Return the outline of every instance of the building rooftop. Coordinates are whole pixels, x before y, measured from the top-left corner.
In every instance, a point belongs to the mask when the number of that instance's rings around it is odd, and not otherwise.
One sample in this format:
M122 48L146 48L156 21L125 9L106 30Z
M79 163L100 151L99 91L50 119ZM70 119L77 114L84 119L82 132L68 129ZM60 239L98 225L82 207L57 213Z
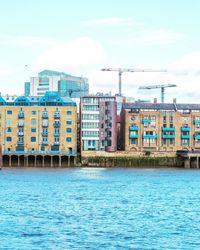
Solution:
M31 96L27 97L23 96L4 96L6 97L0 96L0 106L76 106L76 103L69 98L65 97L63 97L61 98L57 92L52 92L54 91L50 92L46 92L44 96L40 97L36 96Z
M181 110L186 110L190 111L192 110L196 110L200 111L200 104L186 104L168 103L123 103L122 108L127 109L131 109L136 110L140 109L153 110L170 110L174 111Z

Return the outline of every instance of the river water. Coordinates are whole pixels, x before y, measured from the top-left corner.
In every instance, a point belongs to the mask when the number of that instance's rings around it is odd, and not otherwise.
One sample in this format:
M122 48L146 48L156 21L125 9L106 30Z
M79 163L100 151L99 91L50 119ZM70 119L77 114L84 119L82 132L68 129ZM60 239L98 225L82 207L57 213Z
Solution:
M50 249L54 250L87 249L119 250L134 249L200 249L200 171L196 170L146 169L106 169L76 168L74 169L3 169L0 173L0 249L23 250Z

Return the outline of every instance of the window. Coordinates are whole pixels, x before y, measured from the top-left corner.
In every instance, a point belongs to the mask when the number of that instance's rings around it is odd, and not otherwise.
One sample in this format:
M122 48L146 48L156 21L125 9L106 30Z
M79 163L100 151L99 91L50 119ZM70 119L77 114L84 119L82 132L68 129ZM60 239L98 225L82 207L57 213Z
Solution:
M71 133L72 131L72 129L71 128L67 128L66 131L67 133Z
M72 141L71 137L67 137L66 140L67 142L71 142Z
M8 126L11 126L12 124L12 120L13 119L10 118L6 119L6 122Z
M6 132L12 132L12 128L11 127L7 127L6 130Z
M36 120L37 119L33 118L31 120L31 125L36 125Z
M68 115L72 115L72 111L67 111L66 114Z
M36 115L36 111L32 111L32 115Z
M36 137L31 137L31 142L36 142Z
M36 128L31 128L31 132L34 133L36 132Z
M10 115L12 114L12 110L7 110L7 114Z
M71 120L67 120L66 123L68 125L72 125L72 121Z
M12 137L6 137L6 141L9 142L13 141L12 140Z

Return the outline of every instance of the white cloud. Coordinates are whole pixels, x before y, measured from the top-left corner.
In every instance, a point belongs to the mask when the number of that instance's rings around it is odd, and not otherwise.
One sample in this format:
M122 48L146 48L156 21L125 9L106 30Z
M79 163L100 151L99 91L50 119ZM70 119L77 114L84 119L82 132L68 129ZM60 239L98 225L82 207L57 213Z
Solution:
M103 47L98 43L92 39L87 37L83 37L69 42L63 43L59 43L55 46L54 46L47 50L39 56L34 64L33 69L39 71L45 69L54 69L67 71L72 70L84 70L90 67L103 61L105 56Z
M139 23L134 22L132 18L113 17L109 17L111 18L106 18L94 19L82 21L82 25L83 24L87 26L98 26L96 25L103 26L108 26L106 25L117 26L115 25L120 26L118 25L123 26L127 26L138 25Z

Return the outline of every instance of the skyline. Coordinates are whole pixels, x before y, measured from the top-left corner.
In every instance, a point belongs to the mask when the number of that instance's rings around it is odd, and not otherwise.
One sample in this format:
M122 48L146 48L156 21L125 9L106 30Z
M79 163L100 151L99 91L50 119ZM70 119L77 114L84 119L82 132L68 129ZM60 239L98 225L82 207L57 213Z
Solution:
M169 73L124 73L122 79L122 91L125 95L140 98L160 98L160 90L140 92L137 87L147 84L163 84L168 83L177 84L178 88L166 89L166 101L170 102L175 96L179 102L199 102L198 91L196 91L197 85L200 81L199 71L200 67L200 52L199 48L200 36L197 32L199 23L198 12L200 5L199 1L193 1L193 4L180 1L169 1L165 3L155 0L148 3L144 0L139 2L126 0L117 4L112 0L108 4L105 0L92 2L88 1L75 1L68 3L63 0L48 2L30 1L29 5L23 0L11 4L11 1L0 1L1 8L0 13L0 52L1 56L0 61L1 94L23 94L23 83L43 69L62 71L72 75L83 76L89 78L90 93L112 91L113 95L118 92L118 76L116 72L101 72L100 68L111 67L134 68L167 68Z

